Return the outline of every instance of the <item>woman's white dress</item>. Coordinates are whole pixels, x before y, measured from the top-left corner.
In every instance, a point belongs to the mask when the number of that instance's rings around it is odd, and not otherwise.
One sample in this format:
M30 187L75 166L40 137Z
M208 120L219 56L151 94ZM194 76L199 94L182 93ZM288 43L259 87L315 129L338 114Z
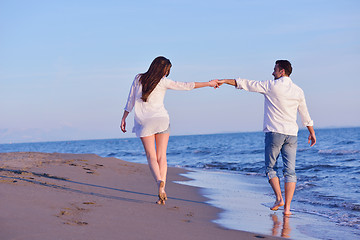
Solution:
M167 111L164 106L164 100L165 94L167 89L178 90L192 90L195 86L195 82L177 82L169 79L165 77L163 77L155 88L151 93L145 103L141 98L142 96L142 86L139 80L140 78L140 74L135 77L135 78L131 87L127 102L124 110L130 112L134 109L134 126L132 132L134 132L137 137L144 137L148 136L167 130L170 124L169 115Z

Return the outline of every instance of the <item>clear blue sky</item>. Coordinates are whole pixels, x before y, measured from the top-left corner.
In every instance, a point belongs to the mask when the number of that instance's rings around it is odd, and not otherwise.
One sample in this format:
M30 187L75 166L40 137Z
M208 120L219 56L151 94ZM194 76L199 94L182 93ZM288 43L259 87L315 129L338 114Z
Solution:
M315 128L354 126L360 126L360 1L310 0L295 1L281 0L232 0L214 1L172 0L130 1L60 0L56 1L38 0L0 0L0 143L39 141L135 137L131 132L133 115L129 116L127 134L120 133L119 125L129 89L135 75L140 72L145 72L153 59L161 54L172 61L173 67L169 77L176 81L207 81L214 78L228 78L241 77L256 80L271 80L274 63L276 59L289 59L293 65L292 80L304 89L310 114L315 123ZM236 90L228 85L216 90L210 88L193 90L188 92L167 91L165 105L170 115L173 135L252 131L261 131L263 116L263 95Z

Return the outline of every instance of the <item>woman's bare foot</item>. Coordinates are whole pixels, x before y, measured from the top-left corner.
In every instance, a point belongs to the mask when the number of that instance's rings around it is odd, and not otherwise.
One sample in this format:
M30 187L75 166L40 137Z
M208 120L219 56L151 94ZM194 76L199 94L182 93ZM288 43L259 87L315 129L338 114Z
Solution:
M159 184L158 196L162 203L160 204L165 204L166 199L167 201L167 196L165 190L165 183L164 181L160 181Z
M269 208L274 211L275 211L279 209L279 207L284 206L284 203L282 199L280 200L275 202L273 206L274 207Z
M156 203L160 205L165 205L165 200L163 200L159 198L159 199Z

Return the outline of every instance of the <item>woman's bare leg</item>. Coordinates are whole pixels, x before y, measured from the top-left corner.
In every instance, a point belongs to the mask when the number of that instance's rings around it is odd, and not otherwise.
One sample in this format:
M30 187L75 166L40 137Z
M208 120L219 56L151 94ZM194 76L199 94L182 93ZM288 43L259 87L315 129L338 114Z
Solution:
M150 136L141 138L146 154L149 166L151 171L154 178L157 183L159 191L159 199L158 204L165 204L165 200L168 200L165 191L165 187L167 172L167 161L166 154L169 136L169 133L164 133L162 134L157 134Z
M157 134L155 135L156 147L157 163L158 162L160 172L161 180L164 184L159 185L159 192L162 196L163 200L167 200L167 196L165 191L165 187L167 174L167 159L166 155L168 142L169 138L169 133L164 133L162 134Z
M157 159L155 143L155 135L151 135L153 136L141 137L141 140L143 144L147 159L150 170L156 182L157 182L161 181L161 177L159 165L158 166Z
M157 134L155 135L156 147L156 152L157 160L159 167L161 179L163 181L166 183L167 171L167 157L166 155L169 137L169 133L164 133L162 134Z

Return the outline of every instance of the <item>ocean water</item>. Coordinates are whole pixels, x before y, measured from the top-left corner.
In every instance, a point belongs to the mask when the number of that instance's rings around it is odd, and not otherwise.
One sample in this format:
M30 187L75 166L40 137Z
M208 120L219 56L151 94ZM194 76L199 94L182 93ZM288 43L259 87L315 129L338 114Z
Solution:
M336 229L336 236L332 237L324 235L324 239L348 239L351 235L360 240L360 128L339 128L335 129L316 129L317 144L310 148L307 142L307 130L299 131L296 169L298 181L292 205L296 216L305 216L324 222L324 228L328 228L330 222ZM241 176L242 181L248 181L250 185L254 183L263 190L258 193L265 199L262 204L272 204L273 199L271 190L268 186L264 171L264 132L251 132L247 133L237 133L182 136L170 136L168 148L168 165L195 169L201 172L190 177L201 179L204 173L212 174L216 172L225 174L225 179L230 175ZM133 162L146 163L146 157L140 140L136 138L117 139L74 141L8 144L0 144L0 152L19 152L26 151L72 153L93 153L105 157L114 157ZM322 239L321 234L316 234L316 229L308 230L297 230L301 232L305 232L309 239L311 235L318 239ZM211 186L212 181L208 179L203 187L215 191L216 187ZM237 228L228 223L222 225L231 228ZM289 237L301 239L300 235L291 235ZM230 181L235 184L237 177L232 177ZM225 216L230 222L235 220ZM347 234L340 234L342 231Z

